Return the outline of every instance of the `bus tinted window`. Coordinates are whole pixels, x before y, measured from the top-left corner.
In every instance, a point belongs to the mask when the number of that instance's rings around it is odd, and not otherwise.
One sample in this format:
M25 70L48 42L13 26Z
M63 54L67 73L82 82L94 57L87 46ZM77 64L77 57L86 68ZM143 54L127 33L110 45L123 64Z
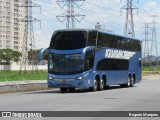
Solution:
M116 36L111 35L103 33L99 33L98 36L98 46L101 47L99 46L104 47L118 48L117 47L118 41L118 37Z
M98 35L97 46L100 47L107 47L121 49L135 51L141 51L141 46L140 41L136 40L134 40L127 38L118 36L105 33L99 32Z
M96 46L97 32L98 31L90 31L88 35L88 41L87 45L90 46Z
M128 70L129 66L129 61L128 60L116 59L105 59L107 58L100 60L97 65L97 70Z
M86 46L87 36L87 32L85 31L61 31L63 32L58 32L54 35L53 35L51 40L50 47L51 48L62 50L70 50L84 48Z

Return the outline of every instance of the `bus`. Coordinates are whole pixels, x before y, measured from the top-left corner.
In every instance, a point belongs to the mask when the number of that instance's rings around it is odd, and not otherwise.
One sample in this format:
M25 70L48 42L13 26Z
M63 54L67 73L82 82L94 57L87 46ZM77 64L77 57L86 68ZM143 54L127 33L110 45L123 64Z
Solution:
M61 92L65 92L69 91L71 92L75 91L75 88L87 88L93 91L101 90L105 89L111 85L119 85L122 87L133 87L135 83L141 82L141 41L135 38L116 34L104 31L105 30L85 29L65 29L63 30L58 30L54 32L51 39L49 48L47 48L49 52L48 59L48 87L53 88L60 88ZM44 51L47 50L43 48L40 53L41 59Z

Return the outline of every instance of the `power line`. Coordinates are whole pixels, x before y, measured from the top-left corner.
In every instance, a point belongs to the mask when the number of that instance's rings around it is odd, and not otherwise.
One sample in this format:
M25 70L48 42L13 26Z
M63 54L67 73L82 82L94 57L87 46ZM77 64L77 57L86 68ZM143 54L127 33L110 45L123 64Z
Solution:
M58 0L57 3L61 8L65 8L63 7L67 6L67 12L62 14L63 15L60 15L56 16L59 21L62 22L67 21L66 24L66 28L69 29L74 29L75 27L75 20L79 22L80 22L84 19L85 15L77 14L75 14L75 9L74 11L75 6L80 7L82 6L85 1L86 0ZM79 5L75 2L81 2L83 3Z
M132 35L130 36L135 37L134 25L133 18L133 10L135 9L139 9L137 7L133 7L133 1L131 0L127 0L127 5L126 5L120 9L126 9L126 18L125 23L124 34L127 35Z
M98 5L87 1L85 2L88 3L97 7L101 8L115 12L119 13L120 12L109 8L107 8L103 6Z
M42 7L32 2L32 0L26 0L28 1L24 4L18 7L24 7L26 11L25 12L26 14L25 19L21 20L18 21L26 23L25 24L24 36L23 40L22 51L22 56L20 60L20 65L19 74L21 74L23 70L26 74L26 72L29 68L28 67L30 63L31 67L31 71L36 70L38 74L37 60L37 56L35 50L36 50L34 34L33 27L33 22L39 22L41 21L37 19L32 17L32 8L35 7ZM29 49L30 47L30 53L31 53L29 57L28 55Z
M157 31L156 26L157 22L156 24L156 18L159 16L156 15L152 15L151 17L153 18L152 25L152 34L151 47L151 55L153 55L155 51L155 64L151 64L151 65L155 71L156 69L157 71L158 63L158 55L157 42L157 34L156 29Z
M150 60L149 62L150 53L149 40L150 42L149 37L149 33L150 35L149 31L150 25L149 27L150 23L145 23L145 28L144 26L145 31L144 35L145 33L145 39L143 40L144 44L143 50L144 54L143 52L143 58L145 64L146 62L149 66L150 62L149 64Z

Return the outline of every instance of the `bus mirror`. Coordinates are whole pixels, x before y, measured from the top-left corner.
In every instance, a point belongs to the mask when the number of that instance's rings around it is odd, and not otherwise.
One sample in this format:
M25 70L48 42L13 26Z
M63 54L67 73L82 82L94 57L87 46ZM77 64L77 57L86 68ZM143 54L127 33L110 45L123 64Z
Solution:
M42 48L40 51L39 55L40 57L40 61L43 60L43 56L44 52L48 50L48 48Z

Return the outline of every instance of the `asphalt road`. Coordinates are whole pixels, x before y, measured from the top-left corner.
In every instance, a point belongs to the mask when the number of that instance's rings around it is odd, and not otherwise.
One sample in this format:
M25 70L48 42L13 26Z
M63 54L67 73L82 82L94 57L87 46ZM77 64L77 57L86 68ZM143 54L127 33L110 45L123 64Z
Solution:
M19 93L7 94L1 94L0 97L0 111L160 111L160 80L143 80L142 82L135 85L134 87L130 88L121 88L118 86L113 86L109 89L103 91L91 92L85 89L79 89L74 92L76 93L61 93L59 89L54 90L30 92Z

